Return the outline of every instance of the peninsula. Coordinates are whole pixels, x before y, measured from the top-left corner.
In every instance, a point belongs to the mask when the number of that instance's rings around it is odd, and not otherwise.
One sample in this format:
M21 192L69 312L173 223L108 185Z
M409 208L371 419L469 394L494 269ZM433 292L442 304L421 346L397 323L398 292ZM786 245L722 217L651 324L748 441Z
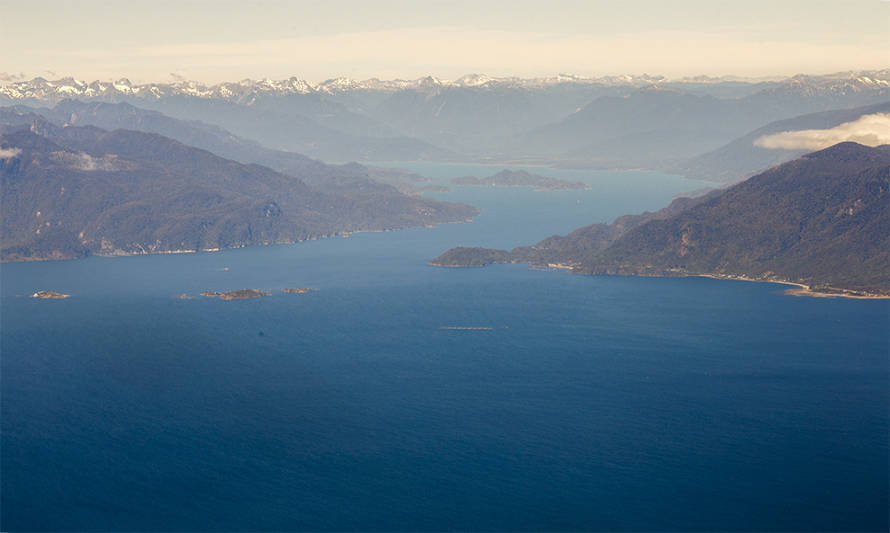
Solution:
M577 181L562 180L531 173L524 170L513 171L506 169L486 178L479 178L472 176L459 177L451 180L452 185L473 186L508 187L532 187L536 190L546 190L550 191L563 190L585 190L590 188L587 184Z
M594 224L561 236L553 236L534 245L507 250L455 247L430 262L438 266L483 266L495 263L524 263L570 267L575 273L648 276L706 276L727 279L788 283L798 286L787 294L810 296L862 298L890 297L890 258L887 253L890 242L887 226L890 215L890 146L869 147L847 141L782 164L727 189L716 190L698 198L679 198L659 212L620 217L611 224Z

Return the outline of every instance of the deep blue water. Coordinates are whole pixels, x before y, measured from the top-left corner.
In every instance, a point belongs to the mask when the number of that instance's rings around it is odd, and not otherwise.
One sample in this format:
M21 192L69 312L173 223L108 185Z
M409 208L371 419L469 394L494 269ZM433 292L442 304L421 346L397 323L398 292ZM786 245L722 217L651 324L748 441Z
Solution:
M452 245L513 246L622 214L663 206L676 193L702 184L646 173L601 173L587 176L595 189L583 192L534 192L527 189L460 189L436 197L472 202L485 210L474 223L220 252L1 265L0 325L2 420L0 529L17 530L887 530L890 303L786 297L780 285L710 280L578 276L509 264L481 269L445 269L426 266L426 261ZM178 300L175 294L246 287L273 289L273 297L244 301ZM67 301L34 300L24 297L40 288L73 294ZM289 285L319 288L302 296L277 293ZM439 329L452 326L493 328L479 331Z

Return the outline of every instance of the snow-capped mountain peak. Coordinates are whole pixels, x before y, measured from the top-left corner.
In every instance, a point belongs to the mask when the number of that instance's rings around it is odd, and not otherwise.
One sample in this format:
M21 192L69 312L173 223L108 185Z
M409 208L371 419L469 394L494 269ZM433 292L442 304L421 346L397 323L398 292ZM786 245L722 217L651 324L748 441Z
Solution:
M249 104L265 94L275 96L346 93L352 91L369 91L392 92L409 90L422 91L437 91L444 88L479 89L516 88L537 89L566 84L580 85L621 86L641 88L668 83L719 83L730 80L741 81L738 77L726 76L717 77L699 76L670 80L664 76L636 75L620 75L592 78L563 73L550 77L533 78L497 77L474 73L450 81L428 76L412 80L382 80L375 78L360 81L345 77L333 78L315 85L297 77L280 80L266 78L258 80L247 79L210 85L181 79L170 83L135 84L125 77L112 81L99 81L85 82L70 76L51 81L40 77L25 81L10 82L0 86L0 99L10 101L33 101L53 103L66 98L100 99L113 101L122 99L143 98L158 99L169 96L178 95L200 98L229 100ZM821 76L795 75L779 82L773 90L794 92L805 95L836 94L869 90L882 90L890 88L890 69L873 71L845 72Z

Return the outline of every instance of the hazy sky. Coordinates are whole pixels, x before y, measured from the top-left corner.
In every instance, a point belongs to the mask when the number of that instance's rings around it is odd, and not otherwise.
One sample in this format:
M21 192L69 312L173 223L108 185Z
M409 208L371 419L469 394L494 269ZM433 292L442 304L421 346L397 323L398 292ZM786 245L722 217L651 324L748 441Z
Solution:
M589 76L610 74L719 75L770 76L890 67L890 2L881 0L697 1L631 0L607 2L538 0L484 1L305 1L251 0L53 1L5 0L0 8L0 79L72 76L88 80L127 77L134 81L171 81L175 75L206 82L252 78L297 76L315 82L338 76L357 78L416 78L427 74L450 80L466 73L527 77L571 73Z

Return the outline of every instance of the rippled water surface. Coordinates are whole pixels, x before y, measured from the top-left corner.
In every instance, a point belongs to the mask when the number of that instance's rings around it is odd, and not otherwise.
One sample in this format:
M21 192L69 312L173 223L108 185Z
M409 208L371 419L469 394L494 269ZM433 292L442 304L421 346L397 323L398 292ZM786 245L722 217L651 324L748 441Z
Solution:
M591 191L535 192L528 189L460 188L433 196L476 204L484 213L473 223L220 252L1 265L2 287L2 530L886 530L888 507L888 302L785 297L781 285L710 280L589 277L505 265L479 269L442 269L425 263L454 244L513 247L623 214L662 207L677 193L703 184L652 173L539 172L589 182ZM272 297L228 302L196 296L201 291L246 288L270 289ZM464 166L414 165L435 178L492 174ZM73 294L66 300L35 300L25 297L40 288ZM302 295L282 295L280 288L306 286L320 290Z

